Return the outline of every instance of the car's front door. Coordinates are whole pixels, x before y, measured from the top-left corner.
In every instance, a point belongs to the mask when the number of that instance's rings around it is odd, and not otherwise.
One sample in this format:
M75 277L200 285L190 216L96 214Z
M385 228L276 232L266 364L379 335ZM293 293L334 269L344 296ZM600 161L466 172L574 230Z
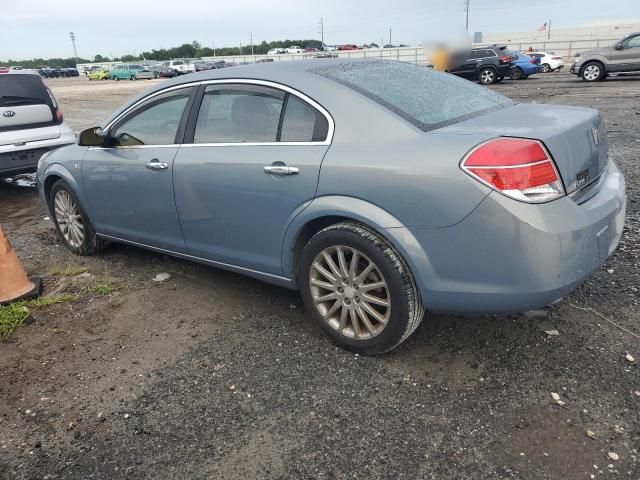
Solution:
M173 190L173 175L174 159L179 148L194 87L185 87L154 95L138 105L109 128L106 147L90 147L83 160L82 170L90 217L99 233L160 248L180 252L184 252L184 240L176 211Z
M188 125L185 143L176 156L174 169L176 204L185 237L187 252L191 255L275 275L282 275L282 243L288 222L315 197L321 163L330 142L330 116L311 100L294 94L285 87L275 88L248 82L233 84L212 83L203 89L200 107L193 109ZM186 144L191 137L194 143Z
M640 70L640 35L636 35L628 38L621 42L619 49L613 48L611 55L611 71L636 71Z

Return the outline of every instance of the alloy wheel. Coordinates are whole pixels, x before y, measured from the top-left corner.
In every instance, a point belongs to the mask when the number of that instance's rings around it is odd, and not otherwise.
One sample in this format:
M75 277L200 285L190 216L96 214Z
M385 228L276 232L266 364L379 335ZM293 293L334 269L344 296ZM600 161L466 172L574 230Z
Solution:
M596 65L591 64L593 65L588 65L585 69L583 73L583 76L586 80L591 81L595 80L599 77L600 73L600 68Z
M64 190L60 190L55 194L54 201L54 210L57 224L63 236L70 246L74 248L80 248L84 241L85 233L84 224L78 206L69 193Z
M327 324L341 335L356 340L368 340L380 334L388 323L391 312L391 296L389 287L379 268L366 256L355 248L341 245L327 247L316 256L310 268L308 283L315 307Z
M493 83L495 76L494 71L489 69L481 72L480 79L482 84L489 84Z

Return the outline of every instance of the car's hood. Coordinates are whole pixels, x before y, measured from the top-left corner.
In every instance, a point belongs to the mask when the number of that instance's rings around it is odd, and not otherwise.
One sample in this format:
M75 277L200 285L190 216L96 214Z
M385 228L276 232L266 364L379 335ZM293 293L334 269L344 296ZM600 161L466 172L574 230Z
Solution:
M579 56L581 57L585 56L598 55L608 55L611 51L611 47L598 47L600 48L596 48L580 52L579 51Z

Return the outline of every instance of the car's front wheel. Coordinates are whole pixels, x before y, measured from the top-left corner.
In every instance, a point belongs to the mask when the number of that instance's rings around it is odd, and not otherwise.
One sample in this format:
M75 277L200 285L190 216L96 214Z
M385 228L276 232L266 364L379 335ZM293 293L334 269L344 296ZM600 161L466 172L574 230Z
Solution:
M549 64L545 63L546 64L542 64L542 72L544 73L548 73L552 71L552 70Z
M478 73L479 82L484 85L488 85L492 84L496 82L497 76L496 72L492 67L488 67L480 70L479 75Z
M602 80L605 76L605 71L602 65L598 62L590 62L583 66L581 73L581 78L586 81L591 82Z
M58 180L52 187L49 196L49 208L55 225L66 246L73 252L79 255L92 255L106 248L109 243L96 237L95 230L75 193L64 180Z
M400 344L417 328L425 313L412 275L403 259L381 236L365 226L357 223L344 222L329 226L312 237L302 251L299 261L299 285L306 308L324 331L340 346L359 353L376 354L388 351Z

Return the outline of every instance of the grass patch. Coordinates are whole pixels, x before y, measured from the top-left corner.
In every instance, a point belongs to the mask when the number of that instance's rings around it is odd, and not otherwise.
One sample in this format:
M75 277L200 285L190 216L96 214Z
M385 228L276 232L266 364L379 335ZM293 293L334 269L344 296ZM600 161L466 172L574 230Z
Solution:
M84 273L88 271L88 267L81 266L75 265L68 265L64 267L55 267L50 270L50 275L55 276L75 276Z
M74 302L79 298L78 295L66 294L43 297L37 299L21 301L4 306L0 306L0 339L3 339L10 335L16 328L20 326L31 313L37 309L56 304Z
M108 272L105 272L105 275L100 279L96 278L93 283L84 287L83 291L90 293L106 296L110 295L116 292L122 288L122 284L118 282L112 280Z

